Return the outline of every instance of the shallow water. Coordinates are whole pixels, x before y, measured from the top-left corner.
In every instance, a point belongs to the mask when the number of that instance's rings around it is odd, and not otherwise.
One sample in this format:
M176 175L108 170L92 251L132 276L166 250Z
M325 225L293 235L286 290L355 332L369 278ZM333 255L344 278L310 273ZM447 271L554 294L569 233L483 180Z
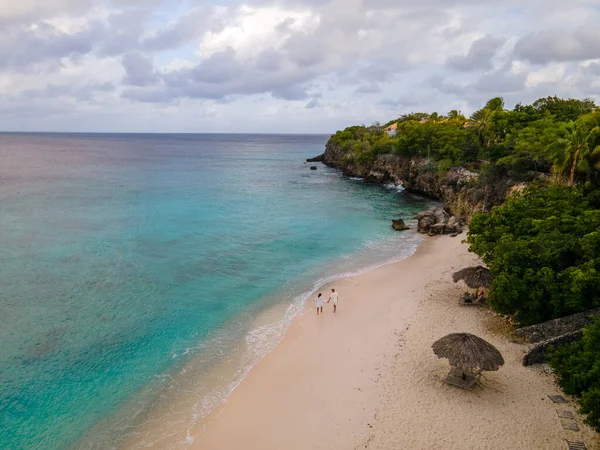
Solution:
M332 169L309 170L303 159L322 152L327 136L197 135L148 135L0 134L0 319L0 441L6 449L117 448L145 420L144 415L170 391L183 392L192 387L199 401L177 415L186 425L209 410L225 396L245 370L267 351L310 291L328 279L410 254L419 242L414 233L393 233L389 220L396 215L408 216L427 205L427 201L344 177ZM218 390L191 381L240 350L240 342L245 342L243 354L231 366L231 375ZM275 305L281 305L281 316L257 328L256 317ZM173 376L193 367L194 376L182 377Z

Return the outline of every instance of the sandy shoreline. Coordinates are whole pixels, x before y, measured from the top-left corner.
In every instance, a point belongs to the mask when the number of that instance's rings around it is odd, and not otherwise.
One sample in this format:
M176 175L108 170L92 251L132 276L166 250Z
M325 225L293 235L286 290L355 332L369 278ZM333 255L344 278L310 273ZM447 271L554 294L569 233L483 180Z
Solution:
M476 261L459 238L440 237L429 239L420 246L416 254L400 262L357 276L337 281L334 285L340 293L339 313L334 317L331 305L326 305L324 316L316 317L312 302L292 323L281 343L255 366L229 399L189 431L196 436L191 449L389 449L402 448L425 449L566 449L566 440L584 440L591 449L596 435L578 419L581 432L563 430L555 406L545 395L559 392L552 377L535 368L525 368L520 364L524 346L509 341L499 328L500 321L481 308L458 306L457 298L466 287L452 283L451 273ZM487 373L483 389L469 392L443 385L440 380L448 371L447 361L435 358L430 344L443 335L457 331L472 332L497 345L507 362L498 372ZM560 408L575 410L573 403Z

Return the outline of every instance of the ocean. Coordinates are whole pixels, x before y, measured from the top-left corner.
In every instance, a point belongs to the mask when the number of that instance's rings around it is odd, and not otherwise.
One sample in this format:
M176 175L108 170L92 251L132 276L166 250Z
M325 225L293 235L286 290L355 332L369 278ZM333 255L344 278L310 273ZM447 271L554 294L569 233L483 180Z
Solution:
M141 448L152 443L138 431L152 417L170 424L174 430L193 428L193 423L225 399L252 366L277 343L292 317L299 312L310 294L327 282L413 254L421 238L413 231L393 232L390 219L400 216L408 218L431 202L390 187L365 184L319 164L315 172L303 161L322 152L328 136L316 135L0 134L0 446L4 449L110 449L137 442ZM164 437L159 448L183 448L194 439L190 432L184 441ZM179 401L177 413L167 403Z

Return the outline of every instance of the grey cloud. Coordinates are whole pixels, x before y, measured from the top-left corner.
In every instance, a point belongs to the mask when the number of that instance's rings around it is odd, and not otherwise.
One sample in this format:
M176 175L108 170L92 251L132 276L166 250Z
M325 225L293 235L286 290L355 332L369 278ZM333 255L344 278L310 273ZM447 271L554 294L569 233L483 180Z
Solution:
M439 91L445 94L458 95L462 95L466 92L467 88L464 86L456 83L452 81L448 80L442 75L437 75L429 78L427 82L428 82L429 86L436 88Z
M193 9L181 17L174 23L163 29L159 30L149 37L144 38L141 43L141 47L147 51L161 51L176 48L200 36L208 28L210 21L214 15L214 8L206 6L204 7L198 7Z
M309 95L304 87L297 85L282 87L273 89L269 92L276 98L287 100L303 100L309 97Z
M312 99L305 105L305 109L312 109L317 108L321 106L319 101L316 99Z
M216 53L205 59L195 66L161 74L162 86L153 90L137 91L127 91L127 98L133 99L138 98L159 98L164 94L164 98L173 99L181 97L212 99L216 100L233 95L247 95L263 93L271 93L274 97L289 100L298 100L308 98L308 94L302 85L312 78L313 74L293 67L278 71L266 72L256 66L255 61L240 62L236 57L235 51L230 48L221 52Z
M256 67L261 70L271 72L277 71L281 68L282 62L282 55L271 48L270 50L264 51L259 54L256 59Z
M168 103L174 100L173 96L168 93L167 91L160 87L133 87L124 90L121 94L122 98L138 102L149 103Z
M156 83L158 78L154 70L153 62L147 57L138 53L132 53L124 55L122 63L126 73L123 80L124 84L136 86L147 86Z
M473 42L469 51L466 55L456 55L449 58L446 62L446 66L455 70L462 71L469 71L479 69L487 69L491 68L491 60L496 54L499 48L505 43L505 39L491 36L487 36Z
M525 88L526 74L514 74L506 69L502 69L481 76L476 82L471 85L478 92L494 94L501 94L523 90Z
M22 70L31 65L44 62L49 62L55 65L59 63L60 58L71 56L80 56L89 53L93 47L92 43L101 33L101 29L95 24L80 32L72 34L65 34L50 24L40 23L36 29L28 29L20 28L16 30L9 30L1 37L0 52L0 68Z
M31 102L31 100L39 101L45 99L70 99L88 103L94 103L96 95L99 94L114 92L117 88L111 83L87 83L79 85L50 83L43 88L25 90L14 96L11 101ZM2 100L7 101L6 97Z
M370 84L365 84L360 86L355 90L355 94L374 94L381 93L382 91L381 87L377 84L376 83L372 83Z
M555 29L542 31L530 34L520 39L516 44L514 50L514 55L518 58L539 64L543 64L554 61L579 61L600 58L600 30L596 27L582 27L575 30Z
M385 99L379 102L382 105L386 106L401 107L399 106L407 107L411 107L423 104L430 96L424 93L419 94L405 94L401 95L395 99Z

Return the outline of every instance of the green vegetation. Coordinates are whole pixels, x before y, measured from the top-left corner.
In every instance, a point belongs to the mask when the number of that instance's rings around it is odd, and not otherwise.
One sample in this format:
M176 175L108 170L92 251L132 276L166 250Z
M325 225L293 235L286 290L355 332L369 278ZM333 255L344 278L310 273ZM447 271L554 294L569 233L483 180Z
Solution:
M446 115L419 113L405 115L384 125L350 127L337 133L329 141L343 152L343 164L370 165L383 153L425 160L440 172L448 171L453 166L462 166L479 173L477 184L494 195L495 204L502 203L509 186L527 181L527 186L519 193L508 198L503 205L494 207L490 214L475 214L471 220L468 238L470 250L480 255L495 277L489 296L490 306L497 311L515 318L520 325L528 325L600 307L600 113L593 101L547 97L526 105L517 105L511 110L506 109L502 98L494 98L468 118L453 110ZM579 397L582 412L587 415L589 423L600 431L600 319L585 328L583 341L553 351L550 361L565 392ZM397 123L397 136L388 136L384 128Z
M549 360L554 369L560 384L564 391L568 394L578 396L581 408L581 412L587 416L587 422L600 432L600 317L591 324L586 326L583 331L583 337L581 341L560 347L550 354Z
M419 112L404 115L382 126L353 126L337 132L330 140L330 144L339 146L344 152L344 163L371 164L380 154L392 154L408 158L426 159L437 165L439 170L445 171L452 166L462 166L481 173L483 182L488 184L503 178L518 181L528 181L541 176L552 176L555 183L570 185L583 181L598 181L595 177L600 166L600 114L591 100L561 99L554 96L535 101L532 105L517 105L511 110L506 109L502 98L493 98L482 108L474 112L468 119L456 110L449 112L446 116ZM390 137L384 130L388 125L397 124L397 135Z
M492 307L501 313L514 316L520 324L529 325L587 310L600 306L600 191L589 187L578 190L562 186L531 187L519 195L511 197L503 206L494 208L491 214L476 214L470 224L468 241L471 245L470 250L480 255L495 277L489 300Z

